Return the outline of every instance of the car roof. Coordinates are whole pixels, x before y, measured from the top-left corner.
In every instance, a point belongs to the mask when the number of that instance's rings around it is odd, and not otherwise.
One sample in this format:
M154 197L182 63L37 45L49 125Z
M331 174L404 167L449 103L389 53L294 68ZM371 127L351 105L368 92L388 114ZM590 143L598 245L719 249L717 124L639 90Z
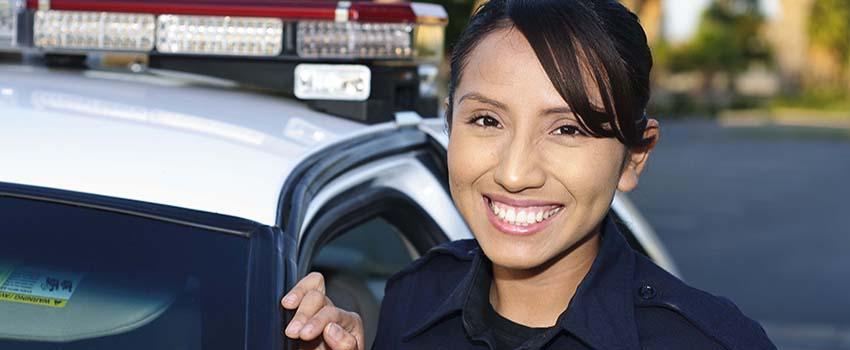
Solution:
M315 111L295 99L235 87L232 83L207 79L104 71L55 69L17 64L0 65L0 182L46 187L142 201L234 216L269 225L275 224L280 193L287 175L306 156L349 135L366 132L369 126Z

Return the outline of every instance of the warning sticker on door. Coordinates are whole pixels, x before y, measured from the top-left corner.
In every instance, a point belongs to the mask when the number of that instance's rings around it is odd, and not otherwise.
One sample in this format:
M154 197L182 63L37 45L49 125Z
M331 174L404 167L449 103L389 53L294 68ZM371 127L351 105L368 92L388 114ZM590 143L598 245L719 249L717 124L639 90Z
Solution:
M66 306L82 278L83 274L18 265L0 262L0 302L6 301L61 308Z

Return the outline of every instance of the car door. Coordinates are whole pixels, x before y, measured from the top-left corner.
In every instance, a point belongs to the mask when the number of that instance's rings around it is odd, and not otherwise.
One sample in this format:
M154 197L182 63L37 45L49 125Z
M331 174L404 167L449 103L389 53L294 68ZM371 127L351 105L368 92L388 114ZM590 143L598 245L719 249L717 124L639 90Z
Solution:
M328 293L338 306L358 312L364 321L368 347L374 337L380 304L387 279L433 246L446 241L472 237L449 196L445 161L445 148L415 125L401 126L394 124L383 127L377 127L374 131L318 151L291 175L281 201L281 226L288 232L297 232L297 269L299 278L314 270L324 272Z

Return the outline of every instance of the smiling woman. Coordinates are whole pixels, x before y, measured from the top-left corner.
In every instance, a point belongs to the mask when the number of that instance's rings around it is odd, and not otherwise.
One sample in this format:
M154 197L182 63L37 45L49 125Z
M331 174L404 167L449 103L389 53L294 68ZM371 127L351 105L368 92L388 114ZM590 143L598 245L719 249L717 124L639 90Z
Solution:
M691 288L628 246L608 213L615 193L633 190L659 137L659 123L643 113L649 98L649 76L652 60L645 35L635 15L614 0L492 0L481 6L453 50L447 111L449 183L453 200L476 240L452 242L437 248L392 278L387 284L375 349L564 349L775 349L759 325L745 316L728 300ZM335 308L325 294L320 274L308 276L284 299L284 307L299 310L286 332L291 337L314 341L309 346L337 349L362 348L362 329L357 316Z

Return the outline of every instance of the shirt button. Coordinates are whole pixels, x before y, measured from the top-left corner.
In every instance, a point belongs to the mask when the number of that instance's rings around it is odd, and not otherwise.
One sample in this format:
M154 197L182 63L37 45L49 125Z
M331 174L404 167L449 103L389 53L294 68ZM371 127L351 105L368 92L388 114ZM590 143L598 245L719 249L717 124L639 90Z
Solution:
M639 288L639 294L641 298L647 300L651 299L655 297L657 293L654 287L650 286L652 285L645 284Z

